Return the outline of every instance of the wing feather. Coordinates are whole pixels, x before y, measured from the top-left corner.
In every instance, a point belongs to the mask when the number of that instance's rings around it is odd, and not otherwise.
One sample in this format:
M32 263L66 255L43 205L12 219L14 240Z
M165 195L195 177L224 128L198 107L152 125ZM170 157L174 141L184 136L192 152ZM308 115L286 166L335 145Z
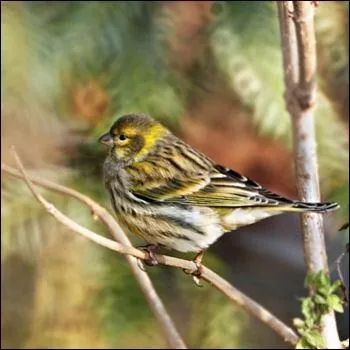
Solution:
M188 204L198 206L223 207L229 208L259 206L275 207L282 204L291 204L294 202L281 196L268 191L252 180L247 178L232 170L218 165L214 165L211 170L206 173L201 172L197 174L191 173L192 174L178 173L173 177L168 179L162 184L150 181L143 183L143 186L131 186L130 190L135 196L147 201L161 203L165 202L177 204Z

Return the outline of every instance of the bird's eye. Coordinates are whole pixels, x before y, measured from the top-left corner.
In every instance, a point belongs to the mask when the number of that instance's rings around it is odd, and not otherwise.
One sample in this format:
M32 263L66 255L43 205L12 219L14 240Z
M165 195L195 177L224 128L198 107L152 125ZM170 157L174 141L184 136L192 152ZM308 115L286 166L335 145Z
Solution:
M123 134L120 134L122 135L119 135L119 139L120 141L124 141L128 138Z

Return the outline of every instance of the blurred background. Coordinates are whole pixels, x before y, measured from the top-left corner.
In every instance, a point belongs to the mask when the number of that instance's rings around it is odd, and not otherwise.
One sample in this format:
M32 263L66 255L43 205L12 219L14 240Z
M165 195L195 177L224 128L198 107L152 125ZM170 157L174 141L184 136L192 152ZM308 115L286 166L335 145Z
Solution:
M291 149L291 124L283 102L284 86L277 11L275 2L255 1L129 1L114 2L80 1L2 1L1 6L1 83L1 161L14 166L8 147L13 143L30 173L75 188L111 209L102 181L101 167L107 151L96 140L121 115L132 112L144 112L160 120L180 137L221 164L239 171L279 194L297 198ZM113 253L68 230L53 219L37 204L23 183L2 173L1 240L1 348L165 348L166 342L123 256ZM349 236L349 231L338 232L338 228L348 220L349 202L348 160L349 102L349 7L346 1L321 1L315 17L318 57L318 91L315 115L322 199L339 201L342 210L325 216L328 256L330 264L343 250ZM305 270L298 215L290 214L269 219L224 236L206 254L203 262L291 326L293 317L300 316L300 297L307 295L303 285ZM208 285L198 289L182 271L164 267L147 269L159 293L189 348L289 348L277 335ZM71 218L103 235L108 235L103 226L93 220L90 211L74 200L42 190L46 197ZM344 315L337 315L341 339L349 337L348 308ZM348 255L343 264L343 271L348 286ZM135 244L143 243L129 235Z

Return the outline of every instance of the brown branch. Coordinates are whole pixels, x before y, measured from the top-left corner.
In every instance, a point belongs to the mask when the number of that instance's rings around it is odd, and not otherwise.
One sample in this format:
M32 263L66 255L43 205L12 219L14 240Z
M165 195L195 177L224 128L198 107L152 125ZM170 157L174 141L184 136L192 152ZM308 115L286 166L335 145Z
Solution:
M139 268L136 258L130 255L124 255L127 261L152 311L158 321L167 342L170 348L179 349L185 349L187 348L176 328L163 303L155 290L154 286L147 273ZM107 227L110 233L115 240L124 244L124 246L131 247L131 244L129 240L112 216L108 211L90 198L72 189L44 180L30 177L26 174L27 178L41 186L64 195L68 195L86 204L91 210L95 218L99 218ZM23 166L21 170L23 175L19 172L3 163L0 168L7 173L18 178L25 178ZM91 237L96 243L104 245L109 244L114 241L107 240L102 236L95 234L94 238ZM15 152L16 162L21 166L18 157ZM36 196L37 199L43 204L41 200ZM31 188L33 194L35 193L33 188Z
M287 342L293 345L297 343L298 337L293 330L260 305L235 288L214 272L203 265L201 278L213 285L217 289L226 295L229 299L242 307L278 333ZM42 204L44 208L60 222L74 231L81 234L97 243L122 254L127 254L142 260L148 259L148 254L133 247L115 242L101 236L78 224L57 210L52 204L47 201L36 191L31 182L31 177L27 175L20 162L19 164L22 174L7 166L2 164L2 170L11 175L20 178L24 178L36 199ZM160 264L166 265L188 270L196 270L196 266L193 262L168 256L157 254L156 257ZM33 179L36 184L64 194L73 194L76 199L78 193L70 189L37 178Z
M312 1L277 1L282 43L283 62L286 90L285 97L287 109L290 113L293 127L293 137L294 153L298 192L301 199L305 201L316 202L320 200L318 172L313 114L313 109L315 96L316 56L315 36L313 19L314 15L314 5ZM327 259L325 247L323 222L321 214L307 213L301 215L305 260L308 272L328 271ZM329 313L323 316L323 328L322 332L327 348L341 348L334 312Z
M130 255L125 255L125 257L130 266L133 273L140 286L151 309L158 321L163 331L168 343L171 348L186 348L185 345L175 327L159 296L157 294L148 274L140 269L137 263L137 259ZM94 217L99 219L107 226L108 230L114 239L126 246L132 246L128 238L108 211L90 198L74 190L52 182L27 175L31 180L33 182L43 187L64 195L68 195L86 204L91 210ZM2 163L1 165L1 169L10 175L18 178L23 179L23 175L12 167Z

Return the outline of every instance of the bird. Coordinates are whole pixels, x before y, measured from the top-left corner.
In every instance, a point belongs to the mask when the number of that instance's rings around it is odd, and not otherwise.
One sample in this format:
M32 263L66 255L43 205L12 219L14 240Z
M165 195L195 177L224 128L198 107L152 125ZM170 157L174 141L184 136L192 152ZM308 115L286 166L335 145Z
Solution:
M205 251L223 235L236 229L285 212L309 212L322 213L337 209L339 205L333 202L324 202L312 203L289 199L266 189L253 180L229 168L220 165L176 136L160 122L145 114L139 113L131 113L118 118L107 132L99 138L99 142L108 146L108 153L103 164L104 183L109 195L118 222L124 230L137 235L148 243L141 248L148 252L147 265L157 265L155 252L160 247L181 252L196 252L194 260L197 268L192 275L200 276L202 259Z

